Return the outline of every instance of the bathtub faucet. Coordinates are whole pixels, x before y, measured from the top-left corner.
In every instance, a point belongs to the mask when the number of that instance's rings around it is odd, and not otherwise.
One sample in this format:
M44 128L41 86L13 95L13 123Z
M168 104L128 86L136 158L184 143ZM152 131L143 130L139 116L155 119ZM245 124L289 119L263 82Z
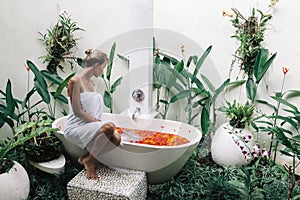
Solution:
M141 110L140 107L136 107L136 108L132 115L132 120L135 120L136 115L140 113Z

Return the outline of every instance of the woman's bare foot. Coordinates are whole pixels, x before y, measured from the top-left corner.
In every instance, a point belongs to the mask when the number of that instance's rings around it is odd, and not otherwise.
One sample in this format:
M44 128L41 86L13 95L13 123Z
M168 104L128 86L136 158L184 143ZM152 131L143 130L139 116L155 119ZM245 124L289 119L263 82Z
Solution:
M84 166L86 170L87 174L87 178L90 179L99 179L99 178L95 171L94 165L94 161L92 161L88 158L90 157L86 157L82 159L82 163ZM79 157L78 161L79 163L79 159L80 159Z
M83 159L87 157L87 155L84 155L80 157L79 156L78 160L77 160L80 165L85 165L83 163Z

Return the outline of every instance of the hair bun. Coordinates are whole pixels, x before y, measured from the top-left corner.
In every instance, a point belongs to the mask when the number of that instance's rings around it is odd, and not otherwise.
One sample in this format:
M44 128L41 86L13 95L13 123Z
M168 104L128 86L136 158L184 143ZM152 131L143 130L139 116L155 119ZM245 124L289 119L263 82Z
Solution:
M91 48L86 50L85 51L86 56L87 55L91 55L93 50Z

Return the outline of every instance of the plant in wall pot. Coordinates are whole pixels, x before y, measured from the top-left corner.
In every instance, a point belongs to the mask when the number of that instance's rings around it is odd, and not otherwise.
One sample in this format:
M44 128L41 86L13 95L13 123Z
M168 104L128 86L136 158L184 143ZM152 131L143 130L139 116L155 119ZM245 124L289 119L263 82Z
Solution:
M264 76L271 65L277 54L275 53L269 57L269 50L265 48L263 44L265 33L267 29L267 22L272 18L272 14L265 14L258 10L253 8L251 17L245 18L237 9L233 8L234 15L229 14L223 10L223 16L229 16L234 18L231 21L234 28L236 28L235 35L231 36L239 41L239 46L235 52L230 71L232 71L233 64L238 63L240 70L244 72L244 76L243 79L246 78L246 91L248 99L254 102L256 95L258 85ZM258 12L259 14L255 13Z
M82 61L82 59L75 57L71 50L77 46L77 42L80 38L75 38L74 34L78 31L83 31L77 24L76 22L73 22L71 18L65 10L59 15L59 19L57 23L53 26L48 29L46 34L39 33L41 37L40 39L46 48L47 54L40 57L42 59L47 63L47 71L53 74L57 74L57 68L63 71L64 69L63 65L61 65L67 60L70 64L73 68L73 61L76 61L79 65Z
M254 146L254 140L253 136L251 132L251 126L254 126L253 121L253 115L255 107L247 101L244 105L239 104L234 99L233 104L227 101L225 106L220 107L218 111L225 112L227 118L229 118L229 122L225 123L218 128L212 138L211 150L212 158L215 162L221 165L237 167L247 164L252 160L251 152Z

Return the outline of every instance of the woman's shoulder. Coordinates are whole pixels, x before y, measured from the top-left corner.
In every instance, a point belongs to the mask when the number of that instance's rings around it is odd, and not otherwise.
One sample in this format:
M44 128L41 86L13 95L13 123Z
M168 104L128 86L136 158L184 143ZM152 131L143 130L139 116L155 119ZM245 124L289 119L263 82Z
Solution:
M72 77L69 81L69 85L81 84L80 83L80 78L76 75Z
M73 81L71 82L76 82L80 81L80 79L78 75L74 75L70 80L70 82Z

